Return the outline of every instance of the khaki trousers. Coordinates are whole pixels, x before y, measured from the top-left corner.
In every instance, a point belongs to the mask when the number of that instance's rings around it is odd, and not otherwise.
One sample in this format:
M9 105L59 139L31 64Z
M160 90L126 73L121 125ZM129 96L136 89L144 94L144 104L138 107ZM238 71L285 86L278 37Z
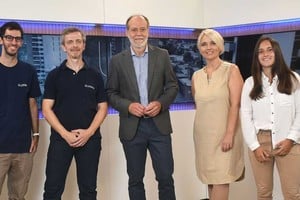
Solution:
M285 200L300 200L300 144L295 144L292 148L290 152L285 156L272 156L271 161L262 163L256 160L254 153L250 150L248 151L251 164L256 184L257 190L257 200L272 200L273 182L274 162L276 165L280 179L282 192ZM271 136L271 131L260 131L257 136L260 144L263 148L271 153L273 150Z
M8 199L11 200L25 200L25 195L27 191L28 185L30 179L33 163L33 159L34 153L3 153L5 154L0 154L0 196L1 196L1 192L4 180L5 180L7 174ZM4 199L4 197L2 197L0 199Z

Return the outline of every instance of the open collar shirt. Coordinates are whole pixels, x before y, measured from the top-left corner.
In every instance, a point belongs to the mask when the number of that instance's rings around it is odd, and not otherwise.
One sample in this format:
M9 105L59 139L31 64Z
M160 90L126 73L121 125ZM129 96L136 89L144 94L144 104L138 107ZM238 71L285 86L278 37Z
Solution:
M147 46L143 55L139 56L136 55L132 48L131 49L131 53L133 61L134 67L138 85L140 97L141 104L145 106L149 105L148 104L148 46Z
M273 79L271 84L266 76L262 72L263 92L263 97L257 100L252 100L249 95L254 83L252 77L249 77L245 82L242 93L241 104L241 119L244 138L248 146L252 150L254 150L260 146L256 135L259 130L271 130L272 134L272 144L274 149L276 144L285 139L290 139L297 143L300 143L300 89L298 87L289 95L278 92L277 88L278 84L278 78L276 75ZM298 81L300 77L296 74Z

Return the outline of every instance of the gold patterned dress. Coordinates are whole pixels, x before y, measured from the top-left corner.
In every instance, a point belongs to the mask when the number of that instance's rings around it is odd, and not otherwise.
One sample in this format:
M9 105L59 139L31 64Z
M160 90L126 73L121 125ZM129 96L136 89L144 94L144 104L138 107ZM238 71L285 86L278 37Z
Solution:
M244 170L243 139L239 120L237 124L233 148L226 152L222 152L221 147L221 142L225 133L227 125L227 121L230 104L228 83L231 64L227 62L223 62L212 74L210 79L208 80L206 72L202 68L193 74L195 92L194 97L196 105L196 109L194 121L194 139L196 163L196 169L199 179L205 184L223 184L230 183L242 178Z

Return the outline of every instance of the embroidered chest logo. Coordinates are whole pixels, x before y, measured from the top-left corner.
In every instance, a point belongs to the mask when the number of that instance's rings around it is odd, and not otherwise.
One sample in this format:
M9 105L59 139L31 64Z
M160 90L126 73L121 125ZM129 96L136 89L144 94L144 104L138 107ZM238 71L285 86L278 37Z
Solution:
M95 87L91 85L85 84L84 86L85 88L89 88L93 90L95 90Z
M18 83L17 86L21 88L26 87L27 87L27 84L25 83Z

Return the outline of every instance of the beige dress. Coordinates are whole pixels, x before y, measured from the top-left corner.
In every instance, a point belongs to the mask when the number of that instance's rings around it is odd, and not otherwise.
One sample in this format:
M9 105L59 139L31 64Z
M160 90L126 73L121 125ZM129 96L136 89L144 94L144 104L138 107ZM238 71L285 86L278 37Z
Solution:
M227 62L223 62L220 67L213 72L209 82L206 73L203 68L195 72L193 76L194 80L196 110L194 122L194 138L197 174L200 180L205 184L221 184L230 183L242 178L244 170L243 149L243 140L239 121L238 123L234 140L234 146L230 151L222 152L220 145L225 133L227 124L227 118L230 105L228 83L231 64Z

